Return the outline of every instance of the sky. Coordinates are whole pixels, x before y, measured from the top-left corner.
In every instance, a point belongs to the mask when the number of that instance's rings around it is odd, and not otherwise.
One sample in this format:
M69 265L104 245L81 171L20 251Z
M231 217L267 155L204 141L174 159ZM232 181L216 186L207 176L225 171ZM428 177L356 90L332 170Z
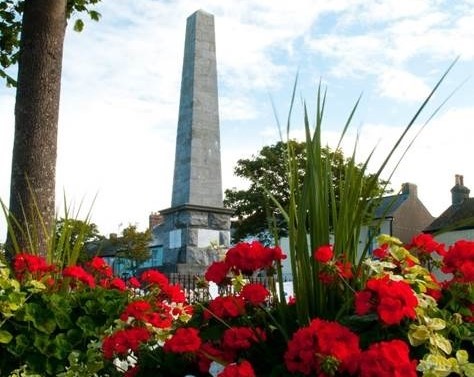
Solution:
M102 16L99 22L87 21L82 33L73 32L71 21L65 38L59 126L57 168L57 194L58 216L63 213L64 204L81 220L89 214L101 234L118 233L131 223L143 231L147 226L149 213L170 207L186 18L200 8L215 16L223 188L245 188L249 183L232 175L237 159L254 156L264 146L280 141L278 123L286 127L292 91L297 76L296 99L291 120L291 138L301 138L303 133L302 116L304 102L313 121L319 82L327 91L326 113L323 122L323 142L334 148L352 108L360 95L361 100L343 144L345 155L351 154L357 139L357 160L363 162L375 147L369 168L375 171L431 90L455 59L459 59L417 121L407 140L417 136L403 157L404 144L382 176L389 179L396 192L404 181L417 184L419 198L434 217L438 216L450 205L455 173L464 175L464 185L474 189L473 141L474 135L474 0L468 0L331 0L258 0L202 0L104 0L96 7ZM8 204L14 126L15 90L0 84L0 199ZM0 221L0 242L5 239L6 227L2 217ZM390 174L401 157L395 172Z

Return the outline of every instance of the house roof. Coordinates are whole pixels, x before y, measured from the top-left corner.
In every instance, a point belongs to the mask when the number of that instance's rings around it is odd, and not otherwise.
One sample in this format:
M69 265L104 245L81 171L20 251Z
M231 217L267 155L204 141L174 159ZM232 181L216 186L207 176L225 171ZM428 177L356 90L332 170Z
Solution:
M474 198L466 198L461 203L453 204L447 209L427 227L424 231L429 233L439 231L437 230L452 228L452 230L469 229L474 229Z
M408 199L409 195L408 193L401 193L401 194L382 197L377 207L374 212L374 219L388 218L392 217L397 209Z

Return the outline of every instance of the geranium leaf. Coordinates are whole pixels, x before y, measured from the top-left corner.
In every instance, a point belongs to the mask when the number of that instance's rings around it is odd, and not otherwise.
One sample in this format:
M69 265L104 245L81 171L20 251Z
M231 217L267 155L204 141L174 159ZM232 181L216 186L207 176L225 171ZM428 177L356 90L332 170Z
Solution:
M5 330L0 330L0 343L5 344L9 344L13 337L11 333Z

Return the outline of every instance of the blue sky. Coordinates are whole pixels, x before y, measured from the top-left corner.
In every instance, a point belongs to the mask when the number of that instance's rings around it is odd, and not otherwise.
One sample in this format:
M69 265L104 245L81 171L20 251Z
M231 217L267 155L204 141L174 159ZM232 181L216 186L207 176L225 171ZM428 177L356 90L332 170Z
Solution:
M215 15L220 111L223 188L244 187L246 183L232 176L237 159L254 155L262 146L275 143L279 137L271 102L275 103L276 113L283 124L286 120L293 84L299 71L299 81L292 137L301 136L301 98L313 114L317 86L320 79L328 91L324 136L328 144L334 146L344 122L358 96L362 93L362 101L344 146L349 152L358 133L360 161L375 145L374 169L444 71L456 57L461 57L429 108L435 109L458 85L467 80L423 131L402 162L392 180L392 187L397 191L404 181L418 184L418 195L433 216L437 216L450 205L450 191L456 174L463 174L465 185L474 189L474 169L472 165L472 149L474 109L474 1L428 0L397 1L347 0L250 1L194 0L161 1L145 0L103 0L98 9L102 15L101 22L87 22L83 33L67 32L64 52L57 174L58 208L65 192L67 204L78 210L82 201L81 218L92 207L92 220L103 234L117 232L130 223L144 230L150 212L170 207L175 143L186 18L199 8ZM0 86L0 198L8 203L14 119L14 90ZM5 223L0 221L0 241L5 236ZM420 120L419 125L430 116L429 110Z

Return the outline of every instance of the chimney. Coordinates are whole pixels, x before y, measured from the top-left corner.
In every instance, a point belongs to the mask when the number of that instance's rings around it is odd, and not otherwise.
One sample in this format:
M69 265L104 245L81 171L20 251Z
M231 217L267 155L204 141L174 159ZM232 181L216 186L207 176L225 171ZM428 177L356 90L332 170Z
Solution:
M403 183L402 186L402 193L414 198L417 197L417 185L412 183Z
M460 175L456 174L455 177L455 186L451 189L452 197L452 205L457 205L461 204L464 200L469 198L469 196L470 190L466 187L464 185L463 179L463 175Z
M163 221L163 216L159 213L161 212L152 212L149 216L149 229L152 230L155 226L160 225Z

